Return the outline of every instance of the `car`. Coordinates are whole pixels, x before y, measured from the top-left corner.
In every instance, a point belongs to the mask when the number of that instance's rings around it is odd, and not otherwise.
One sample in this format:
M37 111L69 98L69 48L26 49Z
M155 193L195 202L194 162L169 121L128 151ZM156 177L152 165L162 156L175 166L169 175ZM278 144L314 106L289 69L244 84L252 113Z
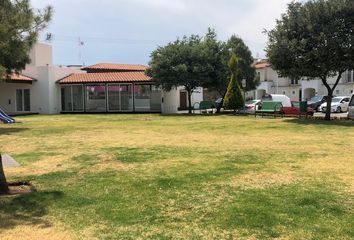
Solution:
M261 103L261 100L250 100L245 103L245 108L248 113L253 113L257 110L258 110L259 107Z
M262 98L262 101L268 101L281 102L283 107L292 107L290 98L285 95L275 94L268 94Z
M322 111L319 109L321 105L327 101L327 96L321 95L317 95L313 97L308 101L308 106L316 111Z
M331 112L335 112L339 113L343 112L347 112L348 110L350 98L349 96L344 96L340 97L335 97L332 99L331 108ZM327 106L327 101L320 106L320 110L323 112L326 112Z
M350 102L349 100L348 111L348 118L350 119L354 119L354 93L351 97Z
M286 115L294 116L297 115L306 115L313 116L315 111L313 108L309 107L307 107L307 109L306 113L300 111L300 102L296 101L293 101L291 102L292 106L290 107L283 107L282 110L283 114Z

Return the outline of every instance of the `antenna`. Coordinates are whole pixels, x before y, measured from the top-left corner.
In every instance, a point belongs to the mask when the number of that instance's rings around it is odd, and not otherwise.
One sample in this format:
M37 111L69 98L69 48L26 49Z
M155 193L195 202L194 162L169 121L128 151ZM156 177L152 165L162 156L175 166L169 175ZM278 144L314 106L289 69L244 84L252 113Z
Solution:
M47 33L46 36L45 41L47 42L51 42L53 39L53 34L51 33Z
M82 53L82 48L84 45L84 40L83 42L79 36L78 41L78 48L79 54L78 52L79 61L80 65L82 62L83 67L85 64L83 60Z

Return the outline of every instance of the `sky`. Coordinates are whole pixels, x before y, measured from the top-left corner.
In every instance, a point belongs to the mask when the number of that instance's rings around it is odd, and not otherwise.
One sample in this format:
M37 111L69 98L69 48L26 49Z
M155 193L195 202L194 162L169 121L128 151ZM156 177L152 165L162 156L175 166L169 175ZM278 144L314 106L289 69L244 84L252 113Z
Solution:
M265 58L264 50L268 37L262 33L264 29L270 30L275 26L275 22L286 10L287 4L292 0L160 0L50 0L31 0L32 7L39 9L49 5L53 6L54 10L53 19L48 28L44 30L39 40L41 42L46 42L46 34L51 33L52 39L49 43L53 46L54 65L65 65L80 64L89 65L97 63L115 63L148 64L151 52L159 46L163 46L185 35L197 34L204 35L209 27L214 28L220 40L226 40L234 34L242 38L249 47L254 57L259 58Z

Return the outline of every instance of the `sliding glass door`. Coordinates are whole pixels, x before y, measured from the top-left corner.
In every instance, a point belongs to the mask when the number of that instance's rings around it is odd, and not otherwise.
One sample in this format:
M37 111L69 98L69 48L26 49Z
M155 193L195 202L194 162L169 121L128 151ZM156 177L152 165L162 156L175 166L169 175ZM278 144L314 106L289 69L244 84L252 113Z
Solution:
M28 89L17 89L16 92L16 109L18 112L22 112L24 111L29 112L30 110L30 90Z
M104 85L87 85L86 88L86 111L91 112L105 112L106 110L106 86Z
M132 84L110 84L107 86L108 92L108 111L132 111L133 109L132 87Z

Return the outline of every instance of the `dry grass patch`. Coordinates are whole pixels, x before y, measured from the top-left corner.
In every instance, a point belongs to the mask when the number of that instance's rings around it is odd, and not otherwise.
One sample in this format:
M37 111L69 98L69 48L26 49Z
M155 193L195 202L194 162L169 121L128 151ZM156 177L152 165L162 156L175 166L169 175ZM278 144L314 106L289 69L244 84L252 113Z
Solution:
M235 187L239 187L243 189L263 189L273 187L278 187L291 184L296 183L299 179L289 173L288 174L280 173L257 172L249 172L251 173L244 174L240 176L233 177L230 182L230 186Z

